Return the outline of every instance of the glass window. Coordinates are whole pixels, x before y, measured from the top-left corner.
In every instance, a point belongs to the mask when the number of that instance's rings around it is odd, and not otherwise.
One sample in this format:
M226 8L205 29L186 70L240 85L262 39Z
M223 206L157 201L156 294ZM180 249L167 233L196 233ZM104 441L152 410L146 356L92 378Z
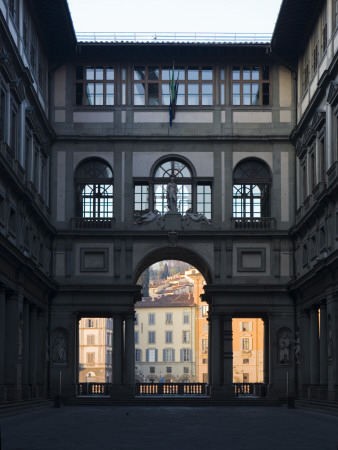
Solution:
M95 66L91 67L77 66L75 71L76 75L76 96L75 101L76 105L84 105L99 106L101 105L110 106L115 104L114 96L114 67Z
M77 203L76 208L78 216L85 218L109 218L113 217L113 182L112 172L108 165L100 160L94 159L82 163L77 170L75 176L77 195Z
M166 339L166 343L169 344L167 343L172 343L172 331L166 331L165 333Z
M184 330L183 333L183 343L190 343L190 331L186 330Z
M270 185L271 179L269 170L265 163L252 159L247 159L238 164L234 172L233 197L233 217L238 218L245 218L249 219L263 217L269 217L270 213Z
M149 313L148 318L148 324L151 325L155 325L155 314L153 313Z
M232 70L232 102L233 106L249 106L270 105L270 70L269 66L257 67L259 66L234 66Z
M155 331L149 331L148 334L148 343L151 344L155 344Z

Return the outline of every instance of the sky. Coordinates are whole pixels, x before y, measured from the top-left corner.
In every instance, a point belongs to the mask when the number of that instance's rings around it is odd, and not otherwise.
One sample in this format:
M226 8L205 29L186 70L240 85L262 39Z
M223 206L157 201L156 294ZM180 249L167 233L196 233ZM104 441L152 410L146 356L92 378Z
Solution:
M282 0L135 0L68 0L69 7L72 15L74 26L76 32L205 32L228 33L272 33Z

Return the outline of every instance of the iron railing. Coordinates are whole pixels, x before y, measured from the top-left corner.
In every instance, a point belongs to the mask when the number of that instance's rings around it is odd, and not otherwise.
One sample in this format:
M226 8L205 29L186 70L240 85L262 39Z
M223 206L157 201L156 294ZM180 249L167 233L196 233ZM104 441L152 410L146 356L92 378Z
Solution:
M71 228L74 229L112 229L113 225L114 219L110 218L84 218L80 217L82 218L72 218L71 221Z
M235 383L233 384L235 391L235 395L238 396L248 396L261 397L265 397L266 395L266 387L264 383Z
M272 33L226 33L204 32L78 32L76 34L78 42L125 42L164 43L216 43L220 44L225 43L242 43L265 44L270 43L272 37Z

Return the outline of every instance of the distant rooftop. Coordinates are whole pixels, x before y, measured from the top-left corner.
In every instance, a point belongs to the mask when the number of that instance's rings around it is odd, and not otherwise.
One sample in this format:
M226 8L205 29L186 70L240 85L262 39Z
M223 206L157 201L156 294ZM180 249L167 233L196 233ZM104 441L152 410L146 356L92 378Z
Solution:
M125 43L129 42L134 43L185 43L224 44L228 43L233 44L269 44L272 37L271 33L225 33L201 32L199 33L189 32L117 32L76 32L78 42L94 42L99 43L108 42Z
M192 293L185 293L177 295L164 295L160 297L153 299L150 297L143 297L142 301L135 302L135 309L141 308L168 307L186 307L190 306L190 307L194 306L194 299Z

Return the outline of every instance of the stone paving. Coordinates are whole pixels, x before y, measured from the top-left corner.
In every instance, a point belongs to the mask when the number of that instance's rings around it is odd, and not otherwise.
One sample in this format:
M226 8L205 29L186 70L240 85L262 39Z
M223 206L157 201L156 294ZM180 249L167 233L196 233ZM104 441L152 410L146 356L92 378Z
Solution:
M338 450L338 417L296 409L288 409L280 407L172 407L161 406L153 407L68 406L60 408L51 408L1 419L2 441L1 450L122 450L126 449L137 450L147 449L162 450L188 450L192 449L223 450L276 450L280 449L301 450Z

